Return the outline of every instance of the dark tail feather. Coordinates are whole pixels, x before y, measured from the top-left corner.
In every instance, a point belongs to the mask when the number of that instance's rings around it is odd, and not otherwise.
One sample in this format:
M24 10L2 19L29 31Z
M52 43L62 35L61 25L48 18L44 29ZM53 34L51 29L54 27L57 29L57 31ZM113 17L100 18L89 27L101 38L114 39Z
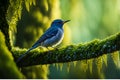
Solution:
M19 57L16 62L17 63L25 56L33 49L35 48L33 47L31 48L26 52Z

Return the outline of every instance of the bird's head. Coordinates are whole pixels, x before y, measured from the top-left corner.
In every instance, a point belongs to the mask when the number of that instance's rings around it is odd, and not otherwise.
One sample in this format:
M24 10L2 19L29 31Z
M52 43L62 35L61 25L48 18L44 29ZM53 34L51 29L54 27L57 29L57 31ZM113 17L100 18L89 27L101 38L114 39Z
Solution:
M51 27L58 27L62 28L65 23L70 21L71 20L66 20L64 21L60 19L57 19L53 21L51 25Z

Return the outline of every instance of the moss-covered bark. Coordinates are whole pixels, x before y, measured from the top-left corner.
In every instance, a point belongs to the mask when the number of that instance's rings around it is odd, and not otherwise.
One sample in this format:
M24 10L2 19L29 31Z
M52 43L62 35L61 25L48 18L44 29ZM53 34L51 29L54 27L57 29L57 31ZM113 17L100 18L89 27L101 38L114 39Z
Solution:
M14 62L12 54L10 52L6 46L5 41L5 39L3 34L0 30L0 78L24 78L24 77L19 71L15 63Z
M5 40L6 44L10 51L11 48L9 36L9 26L6 19L6 15L9 4L9 0L0 0L0 28L2 32L3 32L5 36Z
M61 63L75 61L87 59L94 58L98 57L104 54L111 53L115 51L116 51L120 50L120 33L118 33L116 34L111 36L103 40L95 40L88 43L80 44L76 46L77 45L71 45L64 48L62 48L58 50L57 49L49 51L42 52L38 51L33 51L31 52L26 56L18 63L16 64L21 67L28 66L36 65L41 64L46 64L57 63ZM22 49L22 50L14 48L12 51L15 57L16 60L21 54L25 52L26 51Z

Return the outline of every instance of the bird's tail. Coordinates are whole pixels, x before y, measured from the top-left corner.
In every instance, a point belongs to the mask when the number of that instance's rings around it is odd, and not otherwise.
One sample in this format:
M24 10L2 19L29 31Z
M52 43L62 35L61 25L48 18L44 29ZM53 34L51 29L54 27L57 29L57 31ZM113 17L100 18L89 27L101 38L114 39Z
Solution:
M30 49L19 57L16 62L17 63L26 55L33 49L35 48L33 47L30 48Z

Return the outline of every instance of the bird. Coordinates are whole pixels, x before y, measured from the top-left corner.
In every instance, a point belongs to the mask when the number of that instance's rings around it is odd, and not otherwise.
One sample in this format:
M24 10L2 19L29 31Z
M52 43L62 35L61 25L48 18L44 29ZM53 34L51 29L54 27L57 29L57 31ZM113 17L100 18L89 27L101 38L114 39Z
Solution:
M19 63L17 62L21 61L21 59L27 55L30 51L38 47L38 46L47 47L45 48L50 47L54 47L58 45L62 42L64 35L63 25L68 22L71 20L69 20L55 19L51 24L51 25L42 35L33 45L30 49L29 49L23 54L18 58L16 62Z

